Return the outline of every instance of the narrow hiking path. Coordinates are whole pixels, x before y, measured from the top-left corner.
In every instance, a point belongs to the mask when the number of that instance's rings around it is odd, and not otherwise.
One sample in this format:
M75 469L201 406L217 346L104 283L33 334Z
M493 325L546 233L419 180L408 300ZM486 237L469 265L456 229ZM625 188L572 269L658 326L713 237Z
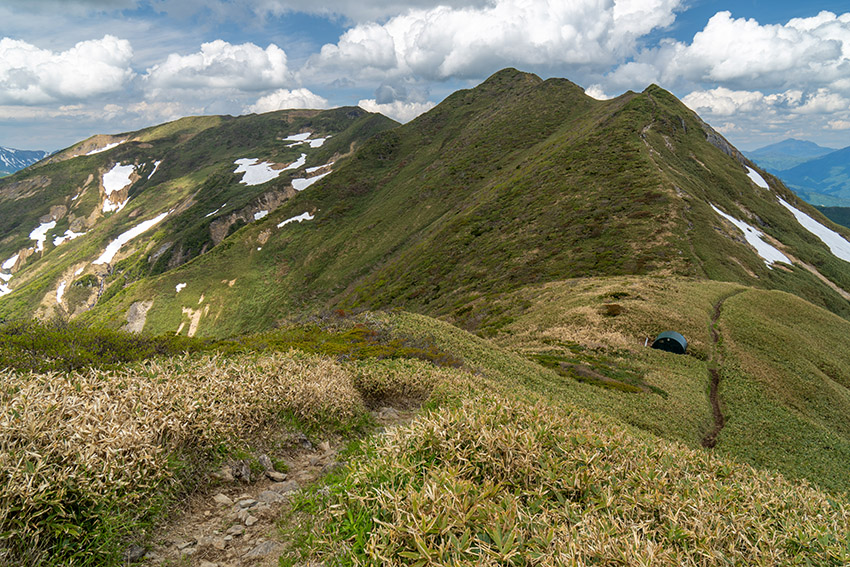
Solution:
M291 449L276 456L287 463L287 473L274 473L269 457L262 455L258 460L267 469L260 473L250 471L246 461L229 462L222 470L211 474L213 481L208 488L189 497L179 509L174 510L171 519L161 527L145 547L132 546L124 557L127 565L140 560L139 567L168 566L197 567L276 567L280 564L279 558L288 546L287 536L278 527L278 519L290 509L291 496L321 480L324 475L347 464L337 457L346 440L324 441L314 446L303 434L294 434ZM418 408L395 408L388 406L371 412L378 429L372 434L379 434L415 418Z
M722 411L719 394L720 376L720 368L722 364L722 355L720 351L721 336L719 326L719 320L723 304L732 297L744 291L744 289L739 289L723 296L714 304L710 327L712 336L712 347L710 357L708 361L708 368L710 380L710 390L709 395L713 417L713 425L709 432L704 436L701 443L704 448L712 448L716 446L718 436L725 424L725 417Z

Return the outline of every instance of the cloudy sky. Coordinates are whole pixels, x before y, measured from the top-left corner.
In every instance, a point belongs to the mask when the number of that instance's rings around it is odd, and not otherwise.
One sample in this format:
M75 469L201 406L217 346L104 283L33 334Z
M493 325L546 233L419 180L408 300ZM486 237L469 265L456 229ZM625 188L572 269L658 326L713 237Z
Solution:
M0 11L0 145L24 149L57 150L96 133L119 133L193 114L241 114L299 107L320 108L355 104L405 122L430 108L456 89L472 87L507 65L547 77L565 77L584 87L590 95L603 99L655 83L673 92L742 149L751 149L793 136L836 148L850 145L850 9L845 1L735 0L372 0L1 0Z

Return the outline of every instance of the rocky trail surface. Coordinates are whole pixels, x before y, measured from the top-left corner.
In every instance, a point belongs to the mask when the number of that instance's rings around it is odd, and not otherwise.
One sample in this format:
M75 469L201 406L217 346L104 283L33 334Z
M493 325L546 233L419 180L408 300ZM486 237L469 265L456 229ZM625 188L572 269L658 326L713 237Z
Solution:
M302 433L294 436L295 445L281 460L286 463L286 474L275 471L270 457L262 453L255 458L263 468L262 473L252 472L247 460L233 461L212 475L211 489L192 496L167 524L163 526L147 547L131 546L125 554L126 563L148 566L195 566L199 567L278 566L280 555L286 547L285 535L276 527L277 520L289 510L291 498L301 490L321 481L322 476L347 465L337 457L342 444L324 441L314 446ZM381 431L412 418L415 412L384 407L372 413Z

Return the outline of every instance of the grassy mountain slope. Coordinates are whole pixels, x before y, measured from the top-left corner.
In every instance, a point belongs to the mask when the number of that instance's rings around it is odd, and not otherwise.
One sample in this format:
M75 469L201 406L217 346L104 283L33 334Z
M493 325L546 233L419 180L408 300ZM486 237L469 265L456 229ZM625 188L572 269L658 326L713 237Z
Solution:
M625 277L551 284L527 290L537 302L528 317L498 335L503 347L428 316L405 313L366 313L352 319L325 320L323 328L285 328L230 344L206 345L219 353L181 355L104 370L78 369L68 376L6 372L0 405L16 417L0 423L9 451L0 456L0 528L0 559L17 564L122 564L121 553L129 543L145 544L144 531L208 470L272 436L301 429L314 441L370 427L369 408L423 401L428 409L408 426L397 427L344 456L350 465L296 499L294 538L286 540L284 565L314 559L352 564L360 560L414 564L428 555L436 564L522 562L559 558L565 561L666 565L697 564L706 556L752 565L792 564L838 565L847 560L848 511L845 497L746 465L732 449L713 454L695 448L707 400L682 393L705 376L706 334L694 337L695 357L684 357L636 346L646 326L659 320L695 331L710 313L712 301L740 288L730 284ZM579 381L544 366L533 354L538 345L579 358L583 364L621 379L637 373L657 390L636 392ZM789 304L846 332L846 321L793 298L763 324L746 330L757 345L782 326ZM846 364L846 356L803 343L809 360ZM591 315L614 296L625 309L617 317ZM814 479L820 484L843 490L840 465L836 477ZM783 338L805 342L807 330L789 329ZM770 449L771 430L748 438ZM736 337L722 347L729 361L735 345L750 346ZM778 293L749 289L737 294L763 297ZM729 403L729 428L739 418ZM739 306L751 315L752 297ZM653 302L659 296L675 298L670 304Z
M46 162L0 183L0 229L6 236L0 245L0 257L9 262L12 292L0 302L2 315L67 313L74 316L111 297L131 281L165 272L215 247L229 234L297 194L289 180L305 176L305 167L324 165L349 153L359 142L395 123L384 117L353 108L343 108L327 111L285 111L258 116L189 118L138 132L108 137L98 136L50 157ZM240 182L242 175L234 173L236 159L253 158L279 165L296 164L304 153L306 163L283 172L277 179L251 187ZM131 240L106 264L93 263L119 235L163 214L167 215L151 230ZM127 186L109 196L103 179L117 166L134 168ZM294 145L284 138L309 131L313 138L325 137L325 143L314 148L309 144ZM33 229L53 222L40 251L33 241ZM54 239L69 230L78 236L56 245ZM54 299L64 280L68 293L61 302Z
M237 231L216 249L156 279L142 278L89 315L122 323L134 303L152 300L145 328L155 332L186 330L197 316L197 332L219 336L261 329L290 314L338 306L344 308L402 307L445 317L469 329L496 330L508 315L491 307L493 298L526 285L575 277L638 274L673 274L728 281L794 293L843 316L850 316L850 305L841 293L850 288L849 267L802 227L778 201L778 196L842 232L769 175L770 189L759 189L747 175L748 161L665 90L655 87L608 101L594 101L567 80L548 80L506 69L471 91L458 91L432 111L403 126L377 134L313 188L296 195L268 217ZM713 212L711 205L760 229L787 254L801 261L769 268L737 230ZM278 227L280 222L304 213L315 213L315 220ZM178 296L173 290L181 282L188 285Z

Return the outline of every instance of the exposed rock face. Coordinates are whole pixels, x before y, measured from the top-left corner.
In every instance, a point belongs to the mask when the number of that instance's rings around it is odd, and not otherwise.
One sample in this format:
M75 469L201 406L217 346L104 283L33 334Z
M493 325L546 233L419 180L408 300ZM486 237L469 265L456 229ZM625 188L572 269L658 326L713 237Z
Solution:
M122 330L135 333L141 333L145 325L147 313L153 304L152 300L148 301L144 301L134 302L127 311L126 317L127 323L122 328Z
M217 219L210 224L210 235L214 245L217 245L226 238L232 226L241 220L246 223L254 222L254 214L264 210L271 212L277 208L284 202L298 193L291 187L287 187L282 189L277 189L268 192L261 196L257 203L223 217Z
M40 176L30 177L26 179L6 184L0 192L0 196L2 196L12 200L20 198L34 195L41 189L48 187L51 182L50 178L41 174Z

